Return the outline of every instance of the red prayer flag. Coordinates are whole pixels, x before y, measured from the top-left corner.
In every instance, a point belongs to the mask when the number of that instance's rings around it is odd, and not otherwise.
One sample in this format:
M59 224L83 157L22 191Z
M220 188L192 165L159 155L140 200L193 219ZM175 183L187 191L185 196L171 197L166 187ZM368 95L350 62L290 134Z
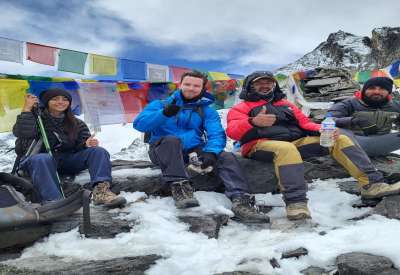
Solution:
M27 42L27 59L37 63L53 66L55 65L55 51L58 49L56 48Z
M180 82L182 74L186 72L188 72L192 71L191 69L180 67L173 66L169 66L171 71L172 77L172 81L175 82Z

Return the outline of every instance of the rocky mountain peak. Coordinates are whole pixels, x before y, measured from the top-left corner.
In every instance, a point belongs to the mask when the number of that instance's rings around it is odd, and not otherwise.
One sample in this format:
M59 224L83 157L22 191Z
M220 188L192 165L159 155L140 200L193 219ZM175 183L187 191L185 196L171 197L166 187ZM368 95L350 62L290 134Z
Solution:
M277 70L277 72L287 74L294 71L312 69L318 67L337 67L346 68L352 70L369 70L381 68L388 66L395 60L400 58L400 27L380 27L372 30L372 34L371 38L366 36L359 36L340 30L337 32L329 34L327 40L321 43L312 51L296 61L288 65Z

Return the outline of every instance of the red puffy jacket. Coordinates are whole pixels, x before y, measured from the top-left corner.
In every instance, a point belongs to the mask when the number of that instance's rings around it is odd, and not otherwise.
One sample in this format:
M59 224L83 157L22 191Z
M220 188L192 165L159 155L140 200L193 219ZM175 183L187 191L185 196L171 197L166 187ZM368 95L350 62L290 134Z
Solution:
M259 128L254 126L249 122L250 114L252 110L266 104L266 101L261 99L257 101L244 101L236 105L228 112L227 121L227 128L226 130L227 136L237 141L241 141L244 136L250 131L254 128ZM301 110L288 100L284 99L280 99L272 103L272 106L278 107L281 106L285 106L290 109L293 114L294 118L298 128L304 131L304 135L305 137L307 132L318 132L320 128L320 125L313 122L307 117L304 114ZM252 147L256 144L258 140L268 140L268 138L255 137L253 140L247 141L242 145L241 150L243 156L246 156L250 152Z

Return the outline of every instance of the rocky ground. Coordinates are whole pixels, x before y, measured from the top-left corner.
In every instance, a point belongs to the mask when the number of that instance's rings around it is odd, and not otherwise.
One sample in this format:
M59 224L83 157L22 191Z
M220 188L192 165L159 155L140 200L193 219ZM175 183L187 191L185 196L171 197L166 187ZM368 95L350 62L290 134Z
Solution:
M158 255L146 255L135 257L125 257L99 261L67 262L61 258L53 257L44 257L24 259L19 258L22 246L3 249L0 255L0 274L110 274L142 274L162 256ZM52 233L64 232L79 227L80 232L86 234L85 238L113 238L119 233L128 232L135 227L135 223L115 218L118 214L100 207L91 206L91 226L88 232L82 232L82 210L72 215L49 225L42 225L42 236ZM115 160L113 164L114 190L134 192L138 191L145 192L149 195L168 195L168 191L164 190L160 184L160 170L147 161L129 161ZM389 258L355 251L354 252L337 255L336 266L330 270L325 270L318 267L310 267L302 271L303 274L331 274L335 270L336 274L400 274ZM249 180L252 193L276 192L276 180L272 165L255 161L239 159ZM211 215L188 215L180 216L179 220L189 225L189 231L205 234L209 238L218 238L220 228L229 222L229 215L213 214ZM307 181L316 178L324 179L334 177L341 178L348 177L347 173L333 161L326 157L309 160L305 163ZM372 210L357 219L363 219L373 214L378 214L393 219L400 219L400 196L392 196L379 201L364 201L353 207L376 206ZM193 175L193 180L196 190L223 192L223 186L214 175ZM394 171L399 171L400 159L394 156L389 158L374 160L375 164L382 170L389 181L396 181L398 174ZM300 247L296 250L283 252L280 258L301 257L308 254L307 249ZM360 193L355 182L343 182L340 187L344 191L353 194ZM84 173L74 178L67 178L68 185L72 182L84 184L88 181L88 174ZM270 259L270 264L274 267L280 268L277 259ZM272 207L262 204L261 209L267 213ZM239 272L226 272L220 274L251 274L253 273ZM272 225L276 229L280 225ZM142 173L137 173L139 168Z

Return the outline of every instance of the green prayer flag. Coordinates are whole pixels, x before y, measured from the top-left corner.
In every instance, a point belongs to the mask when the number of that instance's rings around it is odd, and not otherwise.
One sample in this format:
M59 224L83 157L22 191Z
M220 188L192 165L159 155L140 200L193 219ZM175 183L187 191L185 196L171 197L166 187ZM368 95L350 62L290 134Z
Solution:
M72 73L84 74L85 65L87 57L88 54L83 52L74 51L65 49L60 49L59 55L58 68L59 71L74 72Z

